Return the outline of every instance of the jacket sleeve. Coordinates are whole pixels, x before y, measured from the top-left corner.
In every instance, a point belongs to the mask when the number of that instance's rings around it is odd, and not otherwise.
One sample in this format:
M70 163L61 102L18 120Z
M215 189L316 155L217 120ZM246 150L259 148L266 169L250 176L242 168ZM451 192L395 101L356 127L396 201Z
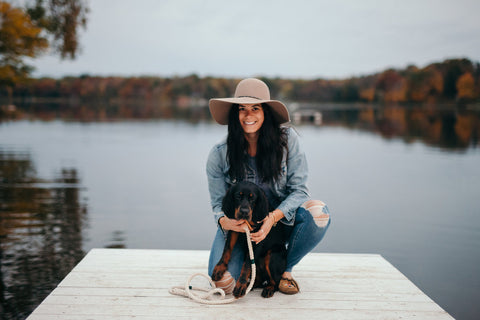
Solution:
M293 223L296 211L302 204L310 199L309 192L307 186L308 170L308 166L305 154L301 148L298 140L298 136L294 130L295 129L289 128L288 145L288 151L286 165L287 170L286 175L286 191L287 196L278 207L284 214L288 224Z
M215 223L218 223L218 221L224 214L222 210L222 201L228 187L225 178L224 171L225 161L222 157L222 153L219 146L217 144L210 152L208 158L206 168L211 205L214 217Z

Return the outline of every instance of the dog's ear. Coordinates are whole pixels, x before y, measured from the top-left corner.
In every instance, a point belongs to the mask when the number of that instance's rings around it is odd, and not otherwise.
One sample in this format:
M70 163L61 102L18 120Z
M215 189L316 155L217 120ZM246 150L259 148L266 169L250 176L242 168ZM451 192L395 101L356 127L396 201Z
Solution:
M223 199L222 204L222 210L227 217L231 219L235 219L235 203L233 195L234 195L234 185L227 190L227 191Z
M254 208L253 212L254 220L256 221L260 221L264 219L269 213L269 206L267 198L264 192L259 188L257 192L257 199L256 199Z

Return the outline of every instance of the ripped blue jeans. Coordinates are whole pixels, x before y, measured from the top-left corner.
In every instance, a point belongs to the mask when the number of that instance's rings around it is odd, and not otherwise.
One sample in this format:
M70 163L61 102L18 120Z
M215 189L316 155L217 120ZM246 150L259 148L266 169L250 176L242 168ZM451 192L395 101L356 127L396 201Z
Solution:
M330 213L326 204L321 211L326 215L328 222L321 224L318 226L310 212L303 207L299 207L296 212L294 225L286 228L291 229L288 243L287 244L287 263L286 272L291 272L294 266L299 263L301 259L317 246L324 236L331 222ZM226 238L226 234L219 228L214 239L210 253L208 269L208 273L211 277L214 268L220 259L223 253ZM245 258L245 254L242 249L238 244L234 247L228 267L228 270L234 279L238 279Z

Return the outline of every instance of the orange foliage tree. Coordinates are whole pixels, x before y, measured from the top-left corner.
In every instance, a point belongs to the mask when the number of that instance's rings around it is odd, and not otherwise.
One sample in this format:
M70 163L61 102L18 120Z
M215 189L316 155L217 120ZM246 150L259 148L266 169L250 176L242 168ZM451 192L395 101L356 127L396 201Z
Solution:
M23 61L23 57L34 57L43 51L48 47L48 42L41 34L42 29L37 27L26 13L20 9L12 7L9 3L0 1L0 21L2 22L0 26L0 86L5 86L10 89L14 84L23 80L27 77L31 69Z
M390 69L380 73L342 80L261 78L270 86L272 97L287 101L315 103L324 102L351 102L396 103L453 102L457 100L471 100L480 98L480 64L476 64L464 59L453 60L431 64L423 68L410 66L403 70ZM226 97L232 95L240 78L228 78L200 77L194 74L188 76L162 77L98 77L86 75L78 77L66 77L62 79L37 79L28 84L16 85L14 94L19 97L35 96L40 97L57 97L75 101L91 102L95 101L116 102L123 100L152 103L161 106L174 106L179 103L188 108L205 104L212 97ZM451 83L455 83L453 89Z
M419 70L410 70L407 76L408 82L408 100L415 102L421 102L430 100L434 99L442 94L444 84L442 75L440 71L433 66L429 66Z
M383 97L383 101L388 102L402 102L406 100L407 84L406 79L395 70L389 69L382 73L379 78L376 87L379 92Z
M459 99L466 100L470 100L474 98L475 96L475 82L473 77L471 73L470 72L466 72L459 77L456 83L457 93L457 98Z
M23 8L13 7L10 3L0 0L0 87L6 87L10 102L12 89L14 85L25 81L33 69L24 62L25 57L35 58L49 47L53 47L63 58L69 57L73 59L78 51L78 38L77 31L79 26L85 27L88 9L85 0L36 0L31 7Z

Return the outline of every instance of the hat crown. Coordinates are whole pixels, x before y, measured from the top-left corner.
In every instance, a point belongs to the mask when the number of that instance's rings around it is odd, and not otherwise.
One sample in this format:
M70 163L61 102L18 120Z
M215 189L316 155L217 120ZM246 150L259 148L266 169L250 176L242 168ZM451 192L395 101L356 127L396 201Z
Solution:
M235 98L246 97L254 98L260 100L270 100L270 92L268 86L262 81L258 79L252 78L241 80L238 84L235 91Z

